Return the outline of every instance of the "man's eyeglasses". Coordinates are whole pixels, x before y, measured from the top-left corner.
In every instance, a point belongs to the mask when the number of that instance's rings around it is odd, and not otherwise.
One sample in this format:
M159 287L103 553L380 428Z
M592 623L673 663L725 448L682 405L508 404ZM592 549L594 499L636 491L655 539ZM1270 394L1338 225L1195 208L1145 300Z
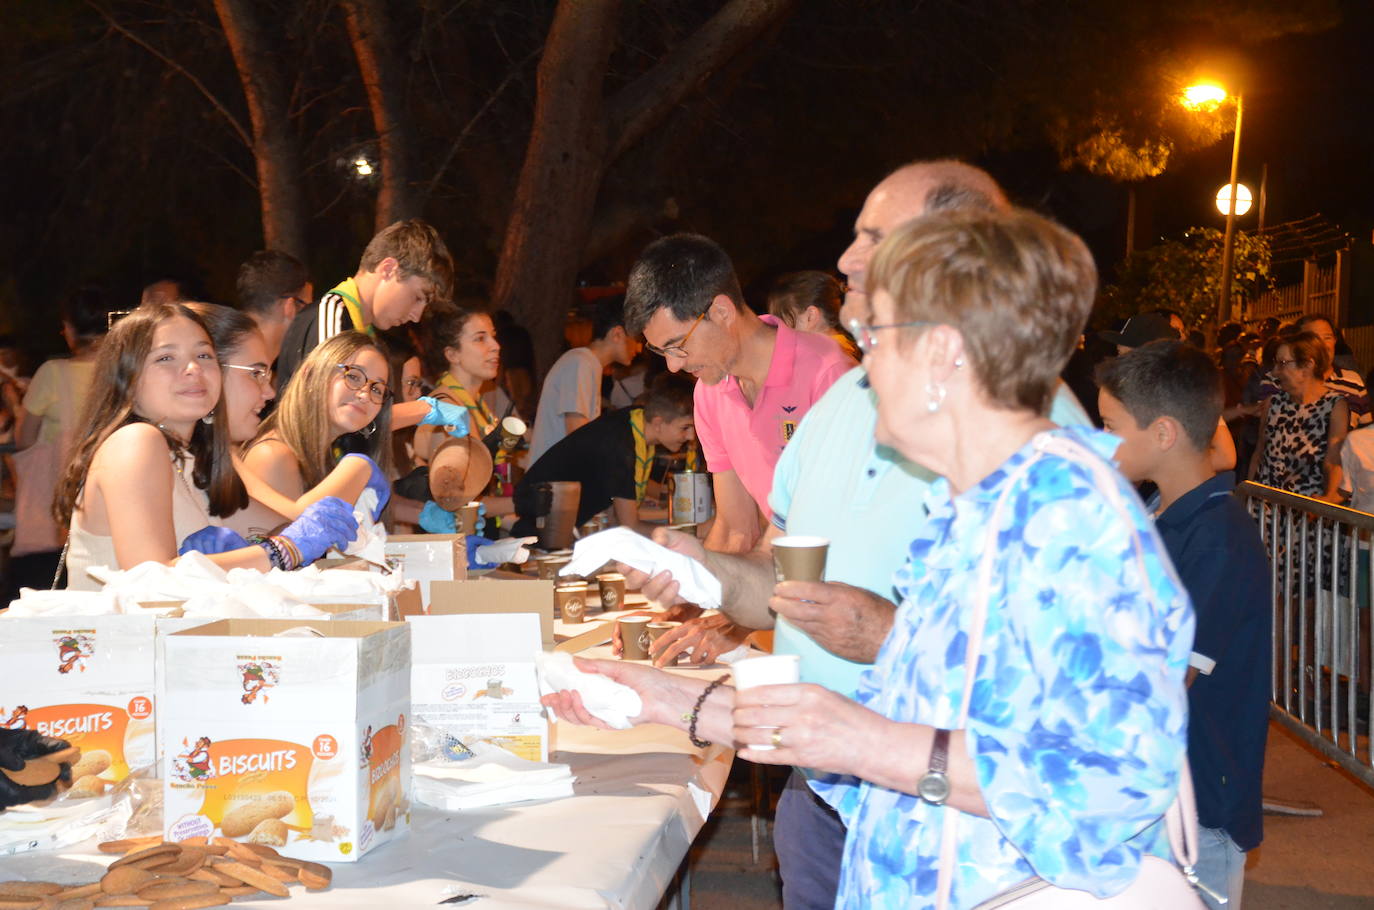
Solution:
M658 347L646 341L645 347L653 353L664 357L687 358L686 345L691 336L709 311L709 306L698 316L682 339L676 343L663 348Z
M872 352L877 344L877 339L874 333L880 330L911 327L936 324L929 321L911 321L887 324L873 325L860 323L857 319L851 319L848 324L849 331L862 352L866 354Z
M353 391L367 390L371 401L376 404L384 404L392 395L391 391L383 382L370 380L366 372L360 366L349 364L337 364L337 368L341 371L345 385Z

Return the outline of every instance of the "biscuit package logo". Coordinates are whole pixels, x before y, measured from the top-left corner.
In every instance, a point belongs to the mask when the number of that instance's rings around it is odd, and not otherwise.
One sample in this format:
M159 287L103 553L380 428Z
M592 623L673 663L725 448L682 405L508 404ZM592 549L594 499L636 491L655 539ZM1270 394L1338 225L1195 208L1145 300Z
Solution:
M406 718L400 714L395 724L385 726L374 732L369 725L362 738L361 763L368 775L369 797L367 817L372 829L363 833L364 850L372 832L390 831L401 817L408 819L409 804L405 796L402 778L402 763Z
M55 630L53 639L57 652L57 673L65 675L74 672L86 672L87 663L94 653L95 645L95 630Z
M223 836L275 847L285 846L294 834L297 839L312 837L316 825L309 795L316 758L311 748L290 742L266 739L230 739L217 741L206 735L183 738L172 762L172 789L199 796L201 805L169 826L169 839L178 840L196 836L211 836L217 827Z
M245 704L251 704L259 700L264 705L271 699L267 691L279 684L281 668L279 659L244 658L239 657L238 670L241 675L243 693L240 700Z

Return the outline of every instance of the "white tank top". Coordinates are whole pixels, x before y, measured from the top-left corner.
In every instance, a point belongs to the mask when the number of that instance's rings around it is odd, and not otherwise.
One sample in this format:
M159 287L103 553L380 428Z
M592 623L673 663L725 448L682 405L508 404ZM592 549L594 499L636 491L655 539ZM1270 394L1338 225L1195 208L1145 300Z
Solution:
M92 566L104 566L125 569L132 567L119 565L112 536L95 534L83 529L81 518L82 514L80 508L73 513L69 537L69 547L67 556L68 576L67 590L100 590L103 585L87 574L86 569ZM209 514L207 494L193 484L194 456L188 453L185 457L183 466L179 468L174 455L171 464L173 470L172 511L174 535L178 544L187 536L213 523Z

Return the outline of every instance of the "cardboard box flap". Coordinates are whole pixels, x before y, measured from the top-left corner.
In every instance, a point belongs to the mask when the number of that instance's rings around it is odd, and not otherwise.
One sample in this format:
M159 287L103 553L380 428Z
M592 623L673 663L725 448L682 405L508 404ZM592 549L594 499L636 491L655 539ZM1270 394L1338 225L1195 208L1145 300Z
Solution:
M414 663L477 663L495 661L534 661L542 643L538 617L530 613L494 614L450 615L410 617L407 621L413 624L412 657Z
M298 629L309 629L319 634L312 637L337 639L344 638L361 638L395 629L399 623L298 619L225 619L173 633L174 636L227 637L298 637L294 636L281 636L280 633Z
M431 587L430 615L532 613L540 617L540 634L545 650L551 650L554 644L553 623L553 582L544 580L508 580L477 579L458 581L434 581Z

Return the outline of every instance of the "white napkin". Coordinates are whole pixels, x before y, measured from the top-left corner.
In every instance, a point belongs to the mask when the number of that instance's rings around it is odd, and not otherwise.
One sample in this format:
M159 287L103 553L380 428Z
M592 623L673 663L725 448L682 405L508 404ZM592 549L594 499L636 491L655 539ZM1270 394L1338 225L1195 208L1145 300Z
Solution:
M12 601L3 616L12 618L48 615L77 615L88 616L113 614L121 612L114 597L103 592L54 590L41 590L22 588L18 599Z
M375 490L365 487L355 504L354 515L357 525L357 535L353 541L348 544L345 550L345 555L358 557L377 565L385 565L385 546L387 535L384 526L371 518L377 506L377 496Z
M495 542L477 547L474 554L477 561L483 564L498 565L506 563L523 564L529 559L528 545L537 541L538 537L523 537L521 538L505 538Z
M717 609L721 606L722 590L720 581L699 562L669 549L627 528L614 528L582 538L574 544L572 560L560 571L559 575L585 575L594 571L609 561L615 560L652 575L667 569L678 583L681 599L708 609Z
M583 672L576 667L571 654L556 651L537 653L536 658L541 694L550 694L563 690L578 691L587 711L616 729L629 729L632 725L629 719L642 713L643 705L640 695L633 689L599 674Z
M437 759L413 764L413 794L417 801L449 811L478 808L537 799L561 798L572 795L574 779L567 764L535 762L520 758L500 747L479 740L466 744L471 756L459 761Z

